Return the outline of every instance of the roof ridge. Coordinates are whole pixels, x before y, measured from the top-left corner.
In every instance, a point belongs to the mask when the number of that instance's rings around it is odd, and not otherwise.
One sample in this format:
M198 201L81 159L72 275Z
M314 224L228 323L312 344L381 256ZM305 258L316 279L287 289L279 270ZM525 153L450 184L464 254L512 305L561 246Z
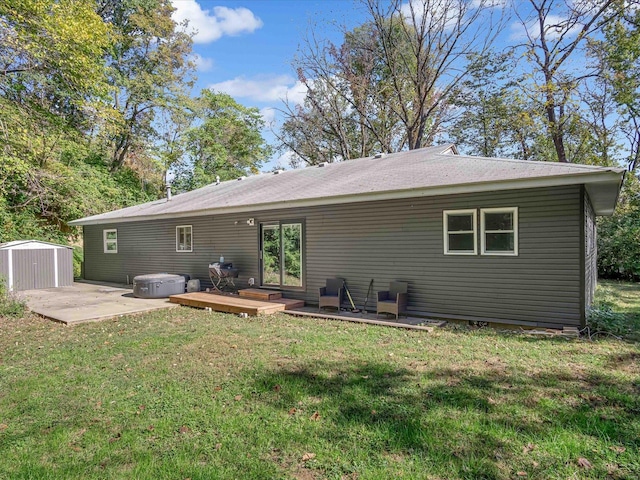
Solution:
M453 158L460 159L478 159L501 162L507 163L530 164L553 166L552 168L565 167L588 170L611 171L620 171L625 170L621 167L610 167L595 165L589 165L574 163L537 160L528 160L511 158L478 156L474 155L458 155ZM433 154L438 157L449 157L449 155L443 154Z

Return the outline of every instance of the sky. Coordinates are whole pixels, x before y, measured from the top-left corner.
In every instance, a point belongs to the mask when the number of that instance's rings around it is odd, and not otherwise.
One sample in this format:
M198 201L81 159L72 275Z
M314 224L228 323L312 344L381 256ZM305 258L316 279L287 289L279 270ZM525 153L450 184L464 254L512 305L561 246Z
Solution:
M291 63L310 26L316 23L323 37L332 39L339 44L341 37L339 25L356 26L363 21L364 15L357 4L349 0L246 0L240 1L218 0L172 0L175 11L173 19L179 22L188 20L188 30L196 31L194 38L194 49L198 80L194 90L194 94L205 88L230 94L237 101L246 106L259 108L266 122L270 124L277 120L277 109L282 108L285 97L292 103L303 102L305 90L298 81ZM277 166L286 167L288 162L286 156L281 158L276 155L264 168L269 169ZM264 137L270 142L275 142L274 136L265 128Z
M175 11L173 17L178 23L188 21L187 31L194 32L194 57L197 67L198 81L194 89L194 96L205 88L227 93L244 106L257 107L270 128L265 128L263 135L268 143L275 144L275 138L269 129L278 127L278 109L284 108L283 99L295 104L304 101L305 89L297 79L292 63L311 26L315 25L315 30L321 38L330 40L338 45L342 43L342 28L352 29L368 19L360 2L349 0L172 0ZM497 42L505 45L518 43L525 38L525 30L518 18L511 18ZM286 168L289 162L287 155L276 154L262 169L269 170L275 167ZM527 28L535 37L537 25L534 21ZM499 7L509 0L488 0ZM547 22L562 21L561 17L550 15ZM516 1L518 13L523 17L523 4Z

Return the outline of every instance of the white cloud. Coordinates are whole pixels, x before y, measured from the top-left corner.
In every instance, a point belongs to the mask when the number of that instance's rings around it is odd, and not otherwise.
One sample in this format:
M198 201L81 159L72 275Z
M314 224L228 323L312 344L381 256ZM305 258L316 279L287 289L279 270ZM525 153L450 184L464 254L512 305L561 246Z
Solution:
M301 104L304 100L307 90L306 86L289 75L275 75L273 76L263 76L250 79L243 76L210 85L209 88L215 91L223 92L228 94L235 98L248 98L255 101L262 102L272 102L286 100L292 104Z
M260 114L267 127L271 126L275 122L276 116L276 111L274 108L270 107L267 107L260 109Z
M173 6L176 10L171 17L178 23L188 20L187 32L195 32L194 43L207 43L215 41L225 35L237 35L243 33L251 33L263 26L262 20L254 15L252 11L244 7L232 8L217 6L210 9L203 9L196 0L172 0Z
M295 154L291 151L287 150L280 156L273 161L274 166L280 169L295 168L301 167L296 160L297 158Z
M578 22L570 27L567 23L567 19L561 16L553 14L548 14L545 19L544 28L546 38L553 40L557 39L564 34L566 38L570 38L578 34L583 25ZM511 33L510 40L523 40L527 39L527 35L533 39L538 39L540 36L540 25L538 19L533 19L526 22L515 22L511 24L510 29Z
M445 31L453 29L459 22L464 23L462 19L468 13L480 9L504 8L507 4L507 0L473 0L468 3L458 0L410 0L401 4L400 9L401 15L411 22L415 20L415 25L420 25L424 17L426 26L432 25L435 30L443 30Z
M470 5L474 8L486 7L487 8L497 8L506 7L508 4L508 0L472 0Z
M452 2L449 0L437 0L433 1L423 0L410 0L400 6L400 12L405 18L419 25L425 16L427 23L440 27L444 27L444 30L449 30L455 26L461 14L460 8L457 2Z
M198 71L202 72L206 72L212 70L214 63L213 59L204 57L196 53L192 54L192 60L195 64Z

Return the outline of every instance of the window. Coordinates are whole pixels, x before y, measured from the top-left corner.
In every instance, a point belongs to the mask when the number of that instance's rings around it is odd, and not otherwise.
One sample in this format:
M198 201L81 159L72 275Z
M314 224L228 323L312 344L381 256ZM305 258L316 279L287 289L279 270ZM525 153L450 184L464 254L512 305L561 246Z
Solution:
M477 229L476 231L477 218L476 209L471 210L452 210L443 212L444 238L444 253L455 255L473 255L477 254Z
M192 237L192 225L185 225L183 226L176 226L176 252L193 252Z
M483 255L518 255L518 210L516 206L509 208L495 208L481 209L481 251Z
M103 230L103 235L104 253L118 253L117 242L117 229L109 229L107 230Z

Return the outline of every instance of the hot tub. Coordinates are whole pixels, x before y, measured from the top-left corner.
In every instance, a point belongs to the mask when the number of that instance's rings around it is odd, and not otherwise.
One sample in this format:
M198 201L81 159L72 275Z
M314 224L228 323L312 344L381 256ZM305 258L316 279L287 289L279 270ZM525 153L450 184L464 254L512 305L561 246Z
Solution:
M185 277L181 275L176 275L165 273L142 275L134 277L133 282L133 296L139 298L166 298L172 295L185 293Z

